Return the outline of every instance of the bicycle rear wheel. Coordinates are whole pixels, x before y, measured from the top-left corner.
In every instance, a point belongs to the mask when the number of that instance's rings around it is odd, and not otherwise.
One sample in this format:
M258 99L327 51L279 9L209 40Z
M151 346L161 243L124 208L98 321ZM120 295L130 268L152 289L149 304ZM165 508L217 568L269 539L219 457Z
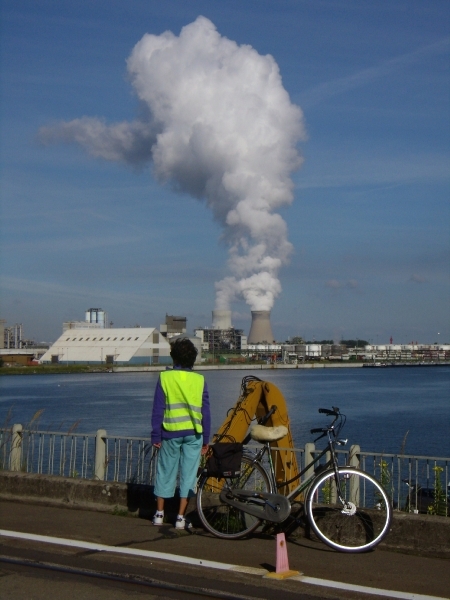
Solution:
M389 497L379 482L365 472L346 467L338 469L341 492L346 504L342 504L338 497L334 472L330 470L323 473L314 481L308 493L305 504L306 512L311 528L317 537L332 548L345 552L354 553L367 551L375 547L388 533L392 516L392 510Z
M262 466L258 463L253 463L251 458L243 456L241 463L241 476L234 478L219 479L203 475L199 481L197 493L197 508L198 514L205 528L217 537L225 539L235 539L244 537L256 529L262 523L257 517L250 515L221 501L220 494L224 486L236 489L252 490L260 492L272 492L268 476Z

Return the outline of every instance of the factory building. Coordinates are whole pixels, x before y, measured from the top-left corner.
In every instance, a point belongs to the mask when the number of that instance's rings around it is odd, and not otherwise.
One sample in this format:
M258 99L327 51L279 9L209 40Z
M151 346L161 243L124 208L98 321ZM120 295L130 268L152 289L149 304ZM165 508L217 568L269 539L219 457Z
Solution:
M367 345L364 349L364 356L365 360L400 361L414 361L425 362L446 361L450 360L450 345L446 344L388 344L384 345Z
M36 361L45 353L48 348L48 344L43 343L39 344L31 340L23 338L23 324L17 324L10 326L6 326L6 320L0 318L0 360L2 364L13 366L19 365L26 366L36 364Z
M223 352L239 352L247 347L247 339L242 330L232 328L226 329L200 328L195 330L195 336L201 340L201 347L204 352L212 352L216 353Z
M43 356L40 361L42 364L61 363L69 365L77 364L108 365L168 365L173 363L170 354L170 344L156 328L147 328L135 327L133 328L110 328L106 329L78 328L65 331Z
M22 348L24 340L23 339L23 324L16 324L12 326L6 326L6 321L2 319L0 321L0 348L5 349L18 349Z
M163 336L169 339L175 336L179 336L185 334L187 329L187 318L183 316L168 315L166 314L165 320L165 324L160 324L160 331Z
M391 344L383 345L367 345L363 348L349 348L341 344L298 344L294 345L281 345L282 359L284 363L294 363L317 360L342 361L355 360L374 361L429 362L450 361L450 345L441 345L437 344L431 345L414 344L398 345ZM249 344L249 349L254 347Z
M231 319L231 311L225 310L216 310L212 312L212 327L199 328L195 329L194 334L200 341L202 351L216 355L223 353L239 353L247 347L247 337L243 334L243 330L232 328Z
M40 362L45 364L58 363L70 365L76 364L105 365L141 365L145 366L154 365L172 365L172 360L170 356L170 342L179 337L189 337L198 350L197 363L201 363L201 340L197 337L190 337L186 335L186 328L187 320L184 316L166 315L165 324L161 325L159 330L151 327L113 328L112 323L108 324L106 311L99 308L91 308L85 312L85 321L68 321L63 324L63 332L60 337L42 357Z
M85 311L85 321L68 321L63 323L63 332L70 329L102 329L107 328L107 313L103 309L99 308L91 308Z

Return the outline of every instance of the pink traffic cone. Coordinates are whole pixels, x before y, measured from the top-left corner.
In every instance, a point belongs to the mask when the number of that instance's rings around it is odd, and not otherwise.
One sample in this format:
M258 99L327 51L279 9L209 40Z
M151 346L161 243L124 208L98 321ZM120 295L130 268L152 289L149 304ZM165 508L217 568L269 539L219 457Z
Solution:
M264 577L269 577L278 579L282 579L290 577L297 575L301 575L299 571L293 571L289 569L289 563L288 559L287 546L284 533L278 533L276 539L276 571L269 573Z
M276 539L277 548L276 551L276 573L280 573L282 572L289 571L289 564L288 560L287 547L284 533L278 533Z

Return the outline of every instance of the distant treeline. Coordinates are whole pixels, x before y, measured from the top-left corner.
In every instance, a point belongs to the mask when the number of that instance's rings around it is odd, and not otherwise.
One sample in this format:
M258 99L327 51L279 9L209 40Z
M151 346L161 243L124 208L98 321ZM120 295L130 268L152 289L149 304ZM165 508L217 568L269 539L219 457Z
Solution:
M359 339L356 340L352 339L342 340L338 343L341 345L352 348L358 348L363 347L369 344L369 342L365 340ZM306 344L325 344L332 345L336 343L332 340L316 340L312 341L308 341L304 342Z

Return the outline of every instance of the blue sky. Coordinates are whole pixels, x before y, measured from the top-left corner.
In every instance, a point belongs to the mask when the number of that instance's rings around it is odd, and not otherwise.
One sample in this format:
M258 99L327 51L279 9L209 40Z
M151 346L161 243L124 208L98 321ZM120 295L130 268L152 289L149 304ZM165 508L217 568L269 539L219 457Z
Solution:
M275 211L287 223L287 238L294 250L276 273L282 290L274 300L271 317L273 332L279 341L298 334L308 339L362 338L375 342L450 342L449 307L450 241L449 178L449 84L450 4L444 0L415 1L289 0L192 1L44 0L3 0L1 37L2 97L1 101L2 291L1 317L10 324L23 322L26 337L53 342L60 334L63 320L81 320L87 307L102 307L116 326L160 326L166 313L186 315L189 329L210 325L215 302L215 282L229 276L227 231L204 201L174 190L173 181L157 179L152 162L142 167L93 157L76 143L43 144L38 131L85 117L98 119L108 125L136 120L144 111L128 74L126 61L145 33L159 36L168 29L176 36L200 15L210 19L222 37L253 48L260 56L272 55L292 104L300 106L306 135L296 146L304 161L300 169L292 172L293 200ZM232 300L233 325L248 331L251 307L239 296Z

